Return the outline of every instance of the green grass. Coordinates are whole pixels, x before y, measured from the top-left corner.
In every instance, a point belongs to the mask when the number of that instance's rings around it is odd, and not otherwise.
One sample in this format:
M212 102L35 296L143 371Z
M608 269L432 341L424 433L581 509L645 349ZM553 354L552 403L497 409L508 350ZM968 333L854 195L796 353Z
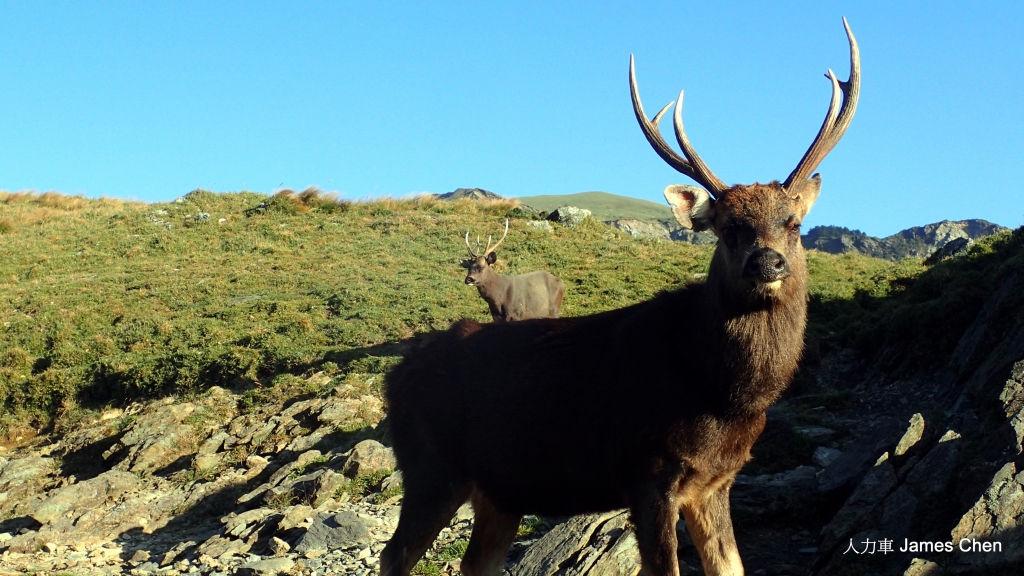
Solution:
M542 195L519 198L522 203L542 211L550 212L562 206L568 205L591 210L595 218L601 221L606 221L627 218L649 221L660 220L674 220L670 207L666 204L661 204L654 202L602 192L585 192L576 194L560 195Z
M335 203L313 194L270 197L253 193L215 194L199 190L176 202L152 205L47 195L0 195L0 217L16 224L0 246L0 403L8 417L29 417L42 426L61 411L128 399L201 392L213 384L230 387L266 385L282 374L300 374L329 361L341 371L384 371L395 362L394 344L426 331L445 328L461 316L489 320L483 300L462 282L465 230L497 231L514 202L377 201L361 203ZM636 242L596 222L546 233L514 219L498 262L500 271L515 273L545 268L562 277L568 286L564 315L586 314L637 302L705 268L710 252L693 246ZM210 214L209 220L195 220L197 213Z
M947 362L963 333L975 319L985 303L1006 279L1013 275L1024 278L1024 227L980 240L963 256L941 262L931 267L925 267L920 260L908 259L889 265L883 265L883 261L860 257L844 263L843 272L837 274L836 259L813 254L809 260L812 278L808 345L814 345L815 339L834 335L838 342L856 349L868 356L887 347L894 347L900 353L892 355L909 368L932 368ZM1017 289L1005 300L992 327L996 333L1005 333L1024 322L1024 290ZM859 280L851 282L846 273L858 268Z
M220 194L197 190L172 203L147 204L63 196L0 193L0 222L6 222L0 248L0 404L8 429L29 421L38 429L85 408L168 395L192 396L216 385L248 391L240 407L243 411L305 381L300 377L321 369L340 382L352 375L377 377L370 392L379 391L380 376L399 360L403 341L467 317L489 322L485 303L463 280L464 233L496 234L511 213L511 226L496 267L505 274L547 269L566 281L563 316L579 316L628 305L679 286L707 270L712 248L681 243L638 241L595 221L547 232L527 226L514 201L483 202L435 200L340 202L315 190L269 196L247 192ZM931 329L938 320L936 310L949 306L961 326L992 288L991 262L1005 258L1007 238L978 244L969 255L926 270L917 260L894 263L862 257L811 253L811 342L839 334L852 343L867 346L877 340L874 330L904 338L906 331Z

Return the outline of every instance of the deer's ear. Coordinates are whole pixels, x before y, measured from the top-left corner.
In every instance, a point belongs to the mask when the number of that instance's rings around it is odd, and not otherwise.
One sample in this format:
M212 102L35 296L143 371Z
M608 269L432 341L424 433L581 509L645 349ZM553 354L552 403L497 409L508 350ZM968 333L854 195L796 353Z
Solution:
M497 258L496 254L493 250L487 254L485 261L490 265L492 265L496 262Z
M820 174L816 173L799 187L794 190L792 196L797 208L798 217L802 220L808 213L820 194L821 180Z
M693 185L669 185L664 191L665 198L672 207L673 213L680 225L697 232L709 229L713 226L715 214L714 202L707 191L702 188Z

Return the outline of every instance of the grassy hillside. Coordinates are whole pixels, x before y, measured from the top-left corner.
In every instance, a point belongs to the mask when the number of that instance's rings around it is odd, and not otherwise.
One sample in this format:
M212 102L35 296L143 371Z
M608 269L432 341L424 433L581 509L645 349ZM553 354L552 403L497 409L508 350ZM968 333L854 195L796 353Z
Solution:
M80 403L123 402L127 398L192 392L216 384L224 386L267 385L281 374L300 373L329 361L331 370L345 371L355 361L362 372L384 370L395 352L387 346L464 317L490 319L476 290L463 284L464 233L497 234L513 202L382 201L340 204L315 194L269 197L251 193L218 194L198 190L173 203L150 205L49 195L0 195L0 402L6 415L31 415L43 422L51 415L74 411ZM635 242L595 221L571 230L540 231L515 218L499 256L499 270L516 273L546 267L566 280L565 315L579 315L634 303L706 269L709 252L688 245Z
M145 397L192 394L216 384L267 393L315 369L341 378L350 373L381 373L398 360L402 342L463 317L489 321L486 307L474 289L463 284L464 233L499 234L505 215L513 215L509 235L499 253L499 271L515 273L546 268L566 281L564 316L576 316L628 305L704 274L712 249L683 243L638 241L597 222L545 232L526 225L510 201L408 201L338 202L312 191L271 197L248 192L225 194L195 191L172 203L148 204L47 195L0 194L0 399L4 426L29 421L38 426L73 418L83 410ZM895 263L858 256L811 253L812 338L847 328L884 312L883 299L908 289L924 268L913 260Z
M632 218L646 221L659 220L674 220L670 207L666 204L661 204L645 200L616 195L604 192L585 192L576 194L560 195L542 195L519 198L521 202L537 209L549 212L563 206L569 205L590 210L597 220L604 221L626 218Z

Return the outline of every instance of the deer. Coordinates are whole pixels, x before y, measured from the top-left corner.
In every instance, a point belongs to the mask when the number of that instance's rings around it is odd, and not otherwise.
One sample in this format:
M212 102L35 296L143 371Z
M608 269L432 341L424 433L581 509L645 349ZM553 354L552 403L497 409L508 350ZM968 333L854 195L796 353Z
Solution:
M509 322L537 318L559 318L564 294L564 284L561 279L545 271L536 271L520 275L500 275L492 267L497 260L496 250L508 234L509 222L506 218L504 234L493 247L489 236L485 250L478 255L470 245L468 230L465 236L465 241L470 257L461 261L461 266L467 269L465 284L477 287L480 295L486 302L494 322Z
M800 224L820 194L821 176L814 171L847 131L861 91L859 47L844 17L850 52L850 76L844 83L828 70L832 94L826 117L814 141L785 181L727 186L703 162L687 138L681 116L683 93L649 120L642 105L631 55L629 81L634 113L645 137L663 161L701 186L670 185L663 192L681 226L710 230L719 237L705 279L624 308L584 316L487 324L461 319L423 348L411 352L384 379L393 447L405 483L399 524L380 557L381 576L406 576L462 503L472 502L475 523L460 569L467 576L499 575L523 514L565 516L629 508L644 575L678 576L676 525L681 514L708 576L736 576L744 573L731 519L729 495L736 474L751 458L751 448L765 426L767 410L791 383L802 355L807 309L808 268L800 239ZM682 155L666 144L658 123L673 104L675 133Z

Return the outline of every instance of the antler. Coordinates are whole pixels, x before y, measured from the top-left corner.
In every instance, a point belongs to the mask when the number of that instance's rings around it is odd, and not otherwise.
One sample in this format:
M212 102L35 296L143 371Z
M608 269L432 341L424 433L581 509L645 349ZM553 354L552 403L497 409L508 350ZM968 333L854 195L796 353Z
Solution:
M788 192L793 187L797 187L807 179L839 141L848 127L856 109L860 87L860 62L858 45L845 17L843 22L850 46L850 76L846 82L838 81L833 71L829 69L826 75L832 83L832 97L826 117L815 140L805 153L800 162L784 183L784 187ZM842 107L837 111L841 91L843 95Z
M630 55L629 79L634 112L642 130L648 141L662 159L675 169L694 180L714 196L729 188L706 165L691 145L684 131L681 113L683 101L683 91L681 91L677 100L668 104L652 119L648 120L642 105L636 81L633 55ZM676 107L673 118L676 137L685 158L678 155L666 142L659 131L658 124L663 116L674 103Z
M491 239L490 235L488 238L487 246L483 253L485 256L496 249L500 245L507 235L509 227L509 220L506 218L504 234L493 247L490 245ZM469 232L467 231L465 238L465 242L470 254L473 258L479 258L478 254L474 252L469 242ZM477 245L478 249L480 244L478 236Z
M494 246L490 246L491 237L488 237L488 242L486 250L484 252L485 256L496 249L500 245L507 235L509 227L509 222L508 218L506 218L504 234Z

